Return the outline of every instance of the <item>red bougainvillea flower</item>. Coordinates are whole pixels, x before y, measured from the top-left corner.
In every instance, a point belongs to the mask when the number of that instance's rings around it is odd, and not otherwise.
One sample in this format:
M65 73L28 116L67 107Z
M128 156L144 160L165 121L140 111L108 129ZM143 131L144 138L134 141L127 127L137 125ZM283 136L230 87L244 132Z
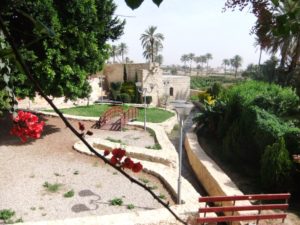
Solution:
M142 164L140 162L134 163L131 159L130 157L127 157L123 160L122 161L123 158L126 154L126 150L124 150L120 148L116 148L111 151L107 150L104 150L104 156L106 156L112 153L112 156L110 160L111 164L124 169L130 169L134 172L136 173L140 172L143 168Z
M126 152L125 150L118 148L119 149L114 149L112 152L113 156L120 160L125 156Z
M132 169L134 165L134 162L128 157L126 158L125 159L122 166L124 167L122 168Z
M110 161L113 165L115 165L120 161L114 156L113 155Z
M85 129L84 123L83 125L81 122L78 122L79 128L80 131L84 131Z
M143 168L142 164L139 162L138 163L134 163L133 168L132 166L132 171L136 173L140 172Z
M104 152L104 156L106 156L110 154L110 151L106 149Z
M37 116L31 113L22 111L18 111L18 115L17 116L13 118L13 126L11 130L10 129L10 134L17 136L24 142L26 142L28 138L36 138L34 139L40 138L42 132L45 124L43 121L39 122Z

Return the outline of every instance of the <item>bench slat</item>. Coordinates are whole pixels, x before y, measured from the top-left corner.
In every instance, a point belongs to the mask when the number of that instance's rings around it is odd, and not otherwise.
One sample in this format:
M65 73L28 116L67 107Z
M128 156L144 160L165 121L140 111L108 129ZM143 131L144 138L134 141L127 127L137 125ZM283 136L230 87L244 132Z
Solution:
M241 211L260 210L270 210L279 209L284 210L288 208L288 204L265 204L263 205L258 205L240 206L223 206L211 207L201 208L199 209L199 213L218 212L237 211Z
M264 194L246 195L228 196L217 196L201 197L199 198L199 202L209 202L228 201L247 200L276 200L289 199L290 197L290 193L284 193L282 194Z
M228 216L212 217L198 218L197 221L199 223L220 222L224 222L241 221L257 220L270 219L284 219L286 218L286 214L271 214L269 215L261 214L259 215L254 215L236 216Z

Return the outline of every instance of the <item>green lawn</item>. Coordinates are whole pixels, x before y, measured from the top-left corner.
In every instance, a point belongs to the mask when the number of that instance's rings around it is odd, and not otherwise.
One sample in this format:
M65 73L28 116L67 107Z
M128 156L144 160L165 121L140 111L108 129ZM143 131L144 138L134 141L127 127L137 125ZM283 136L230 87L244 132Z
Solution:
M104 111L105 112L110 106L105 104L101 105L102 104L95 104L97 105L84 106L80 106L69 108L63 109L59 109L65 114L74 115L92 117L100 117ZM156 123L160 123L168 119L174 115L173 113L162 109L156 108L147 108L147 121L150 122ZM138 121L144 121L144 109L139 109L139 114ZM125 109L129 108L127 107L129 106L126 105L122 106ZM53 112L52 109L51 112Z
M170 118L175 114L173 113L162 109L156 108L147 108L146 110L147 122L158 123L164 122L166 120ZM139 112L138 121L144 121L144 109L140 109Z

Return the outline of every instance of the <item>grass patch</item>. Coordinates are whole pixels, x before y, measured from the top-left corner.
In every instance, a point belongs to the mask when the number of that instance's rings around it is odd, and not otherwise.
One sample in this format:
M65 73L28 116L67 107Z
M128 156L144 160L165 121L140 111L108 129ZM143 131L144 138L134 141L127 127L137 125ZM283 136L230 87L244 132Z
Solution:
M5 223L3 224L7 224L22 223L23 221L23 219L21 218L15 220L11 219L15 216L15 211L14 211L10 209L2 209L4 210L0 210L0 220L1 220Z
M155 150L161 150L161 147L159 143L155 143L153 146L147 146L144 148Z
M159 188L155 185L153 186L151 186L147 187L151 190L155 190Z
M73 197L75 193L74 190L71 190L67 192L63 195L65 198L69 198Z
M136 207L132 204L128 204L127 207L127 209L131 210L135 208Z
M159 150L161 149L161 147L156 136L155 131L150 128L146 128L150 135L150 136L154 138L154 140L155 144L152 146L148 146L145 148Z
M122 141L123 140L118 139L110 138L112 137L107 137L106 140L107 140L114 143L120 143L121 145Z
M71 115L83 116L90 117L100 117L108 108L113 106L107 105L95 104L97 105L84 106L80 106L69 108L64 109L60 109L63 113ZM172 112L157 108L148 108L146 109L147 117L147 122L160 123L168 119L174 115ZM139 115L137 119L139 121L144 121L144 110L143 108L139 108ZM128 109L128 106L124 105L122 106L124 110ZM47 112L53 112L53 110L44 110Z
M110 202L110 205L117 206L122 206L123 204L123 199L121 198L114 198L108 202Z
M4 210L0 210L0 219L4 221L6 224L6 221L10 220L15 214L15 211L13 211L10 209L2 209Z
M150 181L148 179L144 178L138 178L138 180L139 180L145 184L149 183Z
M174 112L173 114L172 112L157 108L147 108L146 111L147 122L158 123L164 122L166 120L174 116ZM144 109L139 109L139 115L137 119L137 121L139 121L143 122L144 120Z
M55 183L53 184L46 182L43 184L43 187L49 192L55 193L55 192L59 191L59 190L62 185L63 184Z
M165 199L166 197L164 194L160 193L158 197L161 199Z

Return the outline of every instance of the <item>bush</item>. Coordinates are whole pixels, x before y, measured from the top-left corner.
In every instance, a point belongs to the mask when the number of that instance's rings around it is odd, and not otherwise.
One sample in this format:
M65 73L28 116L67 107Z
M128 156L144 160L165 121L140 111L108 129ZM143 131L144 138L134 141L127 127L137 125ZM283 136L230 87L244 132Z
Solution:
M287 191L291 180L290 173L291 175L292 163L290 159L288 151L286 148L284 139L280 138L277 142L272 145L267 146L262 158L261 163L261 178L262 184L265 189L269 191L271 190L275 192L283 192Z
M299 103L299 98L296 94L292 89L287 87L283 88L278 85L265 83L266 82L252 81L248 81L234 86L227 91L221 96L224 100L226 99L229 103L235 100L238 96L240 103L243 107L248 106L254 105L264 109L269 112L273 113L280 116L284 115L288 115L296 110Z
M120 100L124 103L130 103L131 102L131 98L129 94L125 93L121 93L119 96Z
M209 88L208 93L214 97L215 98L217 98L219 95L223 90L224 89L220 83L216 82L217 83L214 83L210 89Z
M124 93L128 94L130 97L131 101L135 101L137 92L136 90L136 86L134 82L125 82L122 84L121 93L121 94Z
M117 99L120 94L121 89L122 85L122 83L120 82L111 82L110 86L111 86L110 92L111 90L111 97L114 99L112 100L117 100Z
M146 96L146 104L148 105L152 103L152 96Z

